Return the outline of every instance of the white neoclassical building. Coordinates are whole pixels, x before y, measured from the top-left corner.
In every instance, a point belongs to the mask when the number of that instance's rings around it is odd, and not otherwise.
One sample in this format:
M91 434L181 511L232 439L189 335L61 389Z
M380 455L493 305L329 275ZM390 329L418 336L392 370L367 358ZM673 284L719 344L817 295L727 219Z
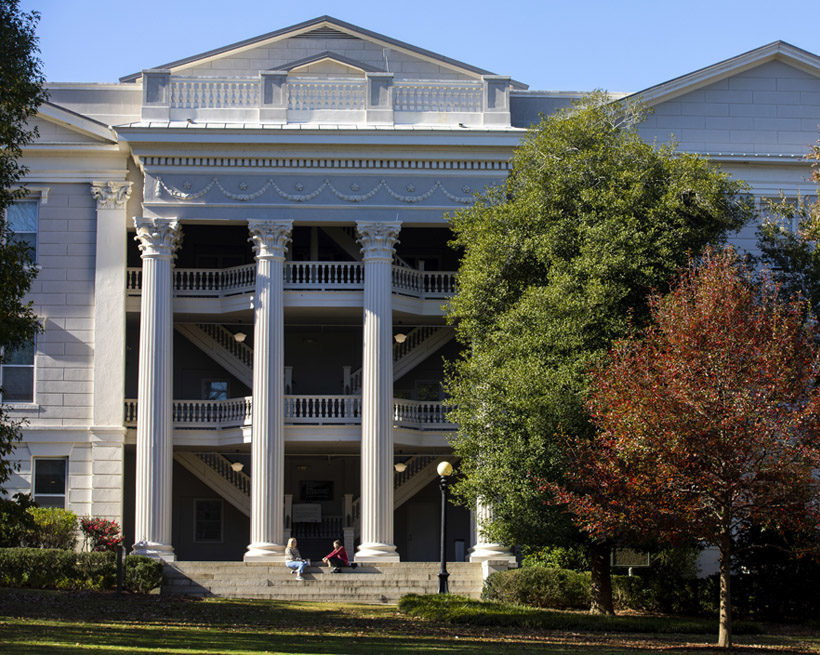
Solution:
M39 502L119 521L137 552L184 560L261 560L281 558L287 537L298 536L304 552L322 556L333 538L343 538L358 560L435 560L438 553L439 498L434 467L448 452L452 430L442 411L442 360L458 353L441 308L453 290L459 255L450 249L446 214L473 203L474 193L505 178L512 150L530 124L581 94L528 90L527 85L326 16L124 77L112 84L53 83L36 120L40 139L25 151L29 197L8 212L17 233L35 244L40 273L29 294L46 330L30 348L13 353L1 371L5 403L29 422L14 456L21 466L6 490L31 492ZM820 120L820 58L779 41L639 93L655 110L640 129L647 139L677 140L681 149L705 154L751 184L756 196L795 195L809 172L802 157L817 139ZM476 525L489 517L487 507L474 513L451 509L448 549L450 559L503 557L503 547L476 539ZM737 239L753 248L753 227Z

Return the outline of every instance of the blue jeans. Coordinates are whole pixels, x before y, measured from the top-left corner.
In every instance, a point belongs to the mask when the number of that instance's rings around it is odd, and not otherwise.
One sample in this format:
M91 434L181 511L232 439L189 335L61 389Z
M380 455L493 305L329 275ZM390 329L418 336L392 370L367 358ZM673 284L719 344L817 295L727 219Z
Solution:
M291 569L296 570L298 575L301 576L305 568L307 568L309 564L305 561L299 561L295 560L293 561L289 561L285 562L286 566Z

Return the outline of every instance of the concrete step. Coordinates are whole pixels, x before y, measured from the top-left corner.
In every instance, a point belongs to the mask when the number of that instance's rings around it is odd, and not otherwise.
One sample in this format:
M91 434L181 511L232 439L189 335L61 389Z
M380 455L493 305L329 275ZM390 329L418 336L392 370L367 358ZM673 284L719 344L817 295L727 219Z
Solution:
M326 567L312 566L305 571L303 581L299 581L283 563L205 562L176 562L166 565L162 593L169 594L247 598L259 598L301 601L377 603L397 603L402 596L412 593L419 594L435 593L438 588L439 563L397 562L361 565L356 569L343 569L342 573L334 574ZM481 564L460 563L448 563L450 592L478 598L483 585Z

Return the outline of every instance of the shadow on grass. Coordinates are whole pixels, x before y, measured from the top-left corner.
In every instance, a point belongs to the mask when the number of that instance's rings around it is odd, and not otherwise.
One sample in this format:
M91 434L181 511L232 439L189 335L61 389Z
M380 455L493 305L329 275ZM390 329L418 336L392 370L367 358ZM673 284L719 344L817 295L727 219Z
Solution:
M697 637L596 635L450 625L419 620L400 615L394 607L291 603L276 601L217 600L201 601L162 597L118 597L112 594L0 590L0 640L5 654L26 655L65 653L171 654L236 655L251 653L334 654L477 653L484 655L511 655L515 653L622 655L644 651L667 650L680 654L711 652L712 636ZM779 642L779 653L807 653L791 644ZM755 644L776 643L757 637Z

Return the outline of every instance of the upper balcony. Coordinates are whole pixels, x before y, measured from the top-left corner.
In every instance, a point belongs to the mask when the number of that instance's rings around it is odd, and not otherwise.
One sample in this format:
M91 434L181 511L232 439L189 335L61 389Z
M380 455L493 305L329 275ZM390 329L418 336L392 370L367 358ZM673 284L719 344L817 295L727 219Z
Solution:
M286 71L262 71L255 77L189 77L173 75L169 70L145 70L143 74L143 102L141 116L144 121L189 121L195 123L278 125L311 123L368 125L372 126L422 125L501 128L510 127L510 77L483 74L481 80L395 80L393 73L367 72L360 76L346 75L315 77L295 75Z
M177 268L173 270L174 297L210 297L217 298L252 293L255 288L256 264L221 269ZM359 290L364 288L364 265L360 262L289 262L284 264L284 290L318 291ZM393 293L425 300L445 300L455 293L456 271L422 271L400 266L393 266L392 279ZM140 296L142 283L142 269L130 266L127 270L126 293L130 296Z

